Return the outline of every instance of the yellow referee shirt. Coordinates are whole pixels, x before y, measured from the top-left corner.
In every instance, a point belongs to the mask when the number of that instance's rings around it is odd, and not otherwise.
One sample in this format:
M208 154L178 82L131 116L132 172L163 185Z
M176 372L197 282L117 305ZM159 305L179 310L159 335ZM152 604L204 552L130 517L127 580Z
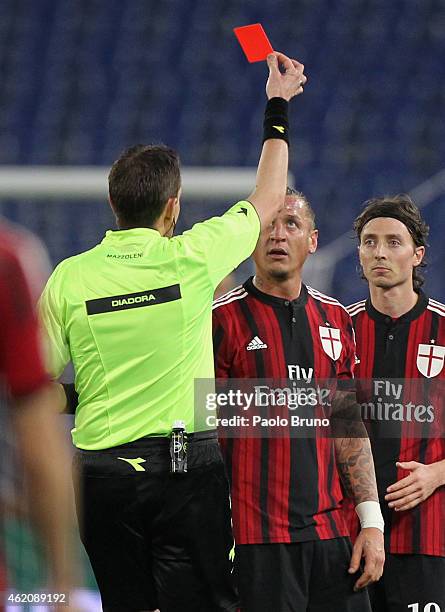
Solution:
M197 224L184 234L170 239L162 236L156 230L144 228L107 232L102 242L90 250L61 262L50 277L40 301L40 310L48 340L49 370L53 377L59 377L69 361L73 362L79 402L73 432L73 441L78 448L94 450L112 447L149 435L168 435L175 419L185 420L187 432L195 432L194 411L194 379L214 377L211 326L211 309L214 289L222 279L252 253L259 237L260 223L256 210L248 201L240 201L223 215Z

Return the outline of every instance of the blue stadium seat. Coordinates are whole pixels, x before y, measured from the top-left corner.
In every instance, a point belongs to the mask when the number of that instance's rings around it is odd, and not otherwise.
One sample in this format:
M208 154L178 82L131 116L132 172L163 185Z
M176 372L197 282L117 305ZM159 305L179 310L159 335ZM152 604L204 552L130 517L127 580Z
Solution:
M74 3L55 0L4 0L0 4L0 66L2 74L0 97L0 164L109 164L123 148L136 142L163 141L179 149L184 164L255 165L258 159L266 68L263 63L248 65L234 38L231 28L258 21L263 24L274 46L296 56L306 64L309 80L304 96L293 104L291 166L297 183L314 202L325 245L348 227L361 201L373 195L409 190L441 169L445 155L445 123L442 116L445 103L445 6L442 1L366 0L245 0L171 0L162 3L155 0L80 0ZM55 246L54 223L77 228L79 214L91 230L80 229L92 238L95 223L103 224L106 218L94 217L93 207L75 205L76 219L71 216L72 204L57 208L49 202L30 215L31 203L15 208L20 221L34 224L49 241L56 261L85 246L81 237L66 234ZM11 216L12 204L0 204L1 210ZM443 241L439 240L437 257L441 258ZM438 290L445 297L445 280ZM338 283L339 298L345 289ZM194 211L206 211L197 204ZM46 207L52 215L43 215ZM196 217L188 213L188 222Z

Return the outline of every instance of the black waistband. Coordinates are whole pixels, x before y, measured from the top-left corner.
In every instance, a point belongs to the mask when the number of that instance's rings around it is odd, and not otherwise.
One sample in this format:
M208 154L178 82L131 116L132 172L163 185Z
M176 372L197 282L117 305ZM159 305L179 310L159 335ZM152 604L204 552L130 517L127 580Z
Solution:
M208 430L204 431L188 433L187 432L188 439L195 440L200 440L215 439L219 436L218 435L216 430Z
M124 444L104 449L92 450L76 449L82 452L88 453L103 452L109 452L135 448L168 448L170 443L170 436L147 436ZM198 443L217 443L217 433L216 429L211 431L207 431L187 433L187 441L190 446Z

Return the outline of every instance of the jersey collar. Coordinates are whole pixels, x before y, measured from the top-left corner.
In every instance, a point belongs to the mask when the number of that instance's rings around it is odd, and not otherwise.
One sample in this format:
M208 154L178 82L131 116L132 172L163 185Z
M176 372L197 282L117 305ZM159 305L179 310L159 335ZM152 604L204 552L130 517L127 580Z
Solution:
M157 230L150 228L130 228L132 229L112 230L108 230L103 238L102 243L107 242L123 242L129 239L141 238L142 239L147 240L150 236L156 238L162 238L161 234Z
M419 296L417 302L411 310L407 312L397 319L394 323L399 324L410 322L418 318L424 311L427 307L428 303L428 299L422 290L418 290ZM376 310L372 304L369 296L366 302L366 310L369 316L377 322L387 324L391 323L392 321L391 317Z
M257 299L263 302L274 306L283 307L289 307L290 304L293 307L303 307L307 304L308 294L306 287L302 282L300 296L294 300L288 300L265 293L259 290L253 283L253 277L251 277L242 285L246 291Z

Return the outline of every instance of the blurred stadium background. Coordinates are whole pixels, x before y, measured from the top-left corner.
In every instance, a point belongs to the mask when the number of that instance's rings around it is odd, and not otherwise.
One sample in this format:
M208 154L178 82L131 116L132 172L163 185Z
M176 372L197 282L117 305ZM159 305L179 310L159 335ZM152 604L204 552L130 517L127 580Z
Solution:
M274 47L304 62L309 79L304 95L292 103L292 147L290 167L296 187L306 193L317 213L321 248L306 271L307 282L348 304L366 295L365 285L358 279L351 223L366 198L387 193L411 192L418 201L431 228L427 291L445 301L445 242L442 238L445 196L445 0L181 0L1 0L0 5L0 170L7 175L9 166L38 170L46 166L109 166L124 147L139 142L164 142L179 150L183 166L254 167L258 161L264 100L265 64L247 64L232 32L232 27L261 21ZM48 246L53 263L94 245L114 221L106 203L106 181L102 195L93 199L14 197L0 183L0 213L38 233ZM180 231L203 218L223 211L236 197L215 197L211 186L200 196L184 193ZM239 281L245 278L247 265L239 274ZM247 196L247 189L237 195Z

